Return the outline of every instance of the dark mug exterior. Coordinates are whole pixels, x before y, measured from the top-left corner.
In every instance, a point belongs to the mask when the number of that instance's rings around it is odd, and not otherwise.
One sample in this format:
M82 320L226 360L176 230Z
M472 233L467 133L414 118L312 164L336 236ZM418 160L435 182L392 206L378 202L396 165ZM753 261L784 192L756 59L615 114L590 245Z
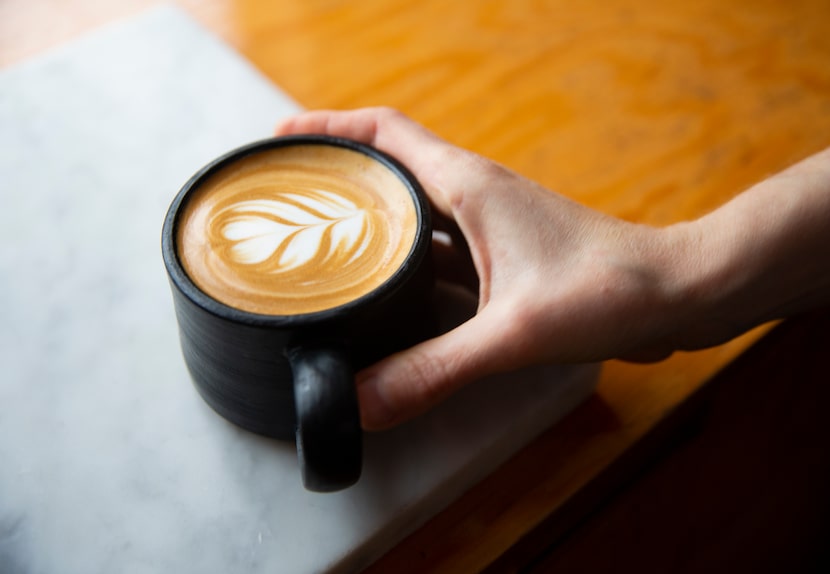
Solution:
M325 492L343 489L358 481L362 464L362 434L353 373L385 356L428 338L435 331L431 302L434 284L431 254L431 225L428 201L415 177L395 159L366 145L346 139L317 135L273 137L236 149L206 165L187 182L174 199L165 218L162 235L162 253L171 286L183 357L199 395L221 416L247 430L276 439L296 441L304 484L308 490ZM191 192L215 172L243 157L273 148L296 145L339 146L368 155L397 175L411 194L418 218L414 244L403 264L385 283L366 295L338 307L300 315L263 315L240 310L219 302L200 290L186 274L178 257L175 243L178 215Z

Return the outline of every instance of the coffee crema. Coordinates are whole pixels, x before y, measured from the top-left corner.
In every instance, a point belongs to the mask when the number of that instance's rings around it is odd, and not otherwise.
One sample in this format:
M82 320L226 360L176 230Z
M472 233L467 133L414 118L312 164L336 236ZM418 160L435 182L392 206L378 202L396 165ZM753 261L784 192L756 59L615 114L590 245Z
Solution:
M267 315L293 315L330 309L356 299L379 287L401 267L412 249L418 224L414 200L405 184L387 167L363 153L331 145L302 144L262 150L236 160L220 169L192 191L179 215L176 237L178 257L186 273L200 289L218 301L238 309Z

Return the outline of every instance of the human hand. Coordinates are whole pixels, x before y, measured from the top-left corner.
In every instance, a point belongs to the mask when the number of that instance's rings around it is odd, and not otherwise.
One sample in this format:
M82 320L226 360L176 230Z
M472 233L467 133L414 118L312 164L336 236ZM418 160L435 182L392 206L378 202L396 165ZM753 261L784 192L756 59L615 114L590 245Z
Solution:
M364 429L390 427L423 412L475 378L543 362L584 362L618 358L641 361L659 360L680 349L696 349L721 343L760 323L827 302L830 297L830 268L826 255L830 229L830 149L760 183L712 213L696 221L657 228L626 222L591 210L469 151L450 145L400 113L385 107L343 112L319 111L305 113L278 124L275 134L320 133L355 139L385 151L405 164L421 182L433 206L437 228L449 233L451 245L434 244L439 278L466 285L478 293L478 309L475 316L449 332L383 360L358 374L358 392Z
M662 338L666 316L655 322L655 307L665 308L671 289L660 273L669 240L661 230L631 224L600 214L552 192L484 158L448 144L396 111L379 108L345 112L309 112L284 121L276 129L276 134L323 133L359 140L390 154L406 165L421 182L436 212L436 228L449 231L453 245L435 245L438 277L478 289L478 310L475 316L450 332L392 356L358 374L358 388L363 424L366 429L386 428L421 413L463 385L482 376L543 362L585 362L626 355L652 360L669 354L673 347Z

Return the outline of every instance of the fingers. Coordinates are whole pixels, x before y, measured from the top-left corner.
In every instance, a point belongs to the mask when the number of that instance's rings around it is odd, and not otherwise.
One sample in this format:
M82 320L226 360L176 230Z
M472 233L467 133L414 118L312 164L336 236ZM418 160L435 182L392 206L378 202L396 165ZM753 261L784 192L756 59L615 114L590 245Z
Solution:
M312 111L284 120L275 129L276 135L315 133L349 138L372 146L393 156L409 168L421 183L432 204L437 237L434 242L437 277L478 292L479 314L448 333L384 360L360 373L358 388L363 426L368 429L387 428L425 411L471 380L518 365L504 354L506 339L502 324L494 319L497 315L495 308L481 309L489 298L489 259L486 236L482 231L482 203L493 197L497 186L509 188L516 182L501 168L479 156L451 145L400 113L387 108L371 108L351 111Z
M306 112L280 122L275 129L275 135L283 135L307 133L322 134L352 139L372 146L394 156L414 171L423 168L424 158L430 156L430 151L447 145L444 141L403 114L390 108L365 108L351 111L330 111L322 110Z
M464 385L480 377L514 368L516 362L505 347L505 338L492 313L482 312L446 334L389 357L358 374L358 392L362 425L367 430L380 430L391 427L419 415L444 400Z
M275 131L275 136L307 133L322 134L348 138L375 146L375 140L382 113L372 113L368 110L360 110L343 112L319 110L307 112L288 118L277 124Z
M349 138L372 146L393 156L404 164L422 184L434 207L445 216L452 217L453 195L463 187L463 180L470 172L469 163L471 154L449 144L422 126L396 110L388 108L366 108L352 111L312 111L284 120L275 127L275 135L314 133Z

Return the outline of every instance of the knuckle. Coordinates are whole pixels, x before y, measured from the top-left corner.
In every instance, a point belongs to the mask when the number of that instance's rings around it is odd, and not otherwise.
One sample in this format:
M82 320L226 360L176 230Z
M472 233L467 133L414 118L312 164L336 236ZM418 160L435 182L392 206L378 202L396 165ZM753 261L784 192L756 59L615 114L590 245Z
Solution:
M482 209L482 202L486 202L496 190L502 187L507 178L511 177L511 172L501 165L475 153L448 144L443 148L441 153L435 162L438 169L442 166L449 165L455 166L454 176L450 178L450 184L446 186L445 191L449 203L456 212L462 209L466 203L475 213Z
M379 122L387 123L394 123L403 120L406 116L398 110L389 106L377 106L370 109L372 114L377 118Z

